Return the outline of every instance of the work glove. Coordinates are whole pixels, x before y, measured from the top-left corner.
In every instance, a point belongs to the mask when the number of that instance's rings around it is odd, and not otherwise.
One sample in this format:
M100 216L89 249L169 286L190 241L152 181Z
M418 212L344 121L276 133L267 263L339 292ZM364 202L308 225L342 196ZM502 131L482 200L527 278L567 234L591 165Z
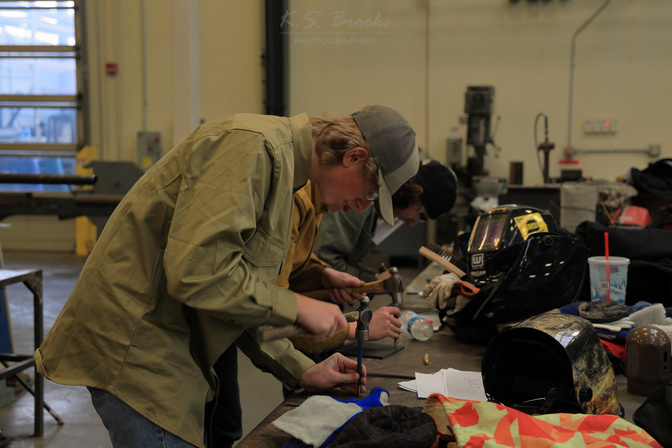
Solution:
M595 323L600 323L613 322L628 316L629 314L627 306L614 301L593 301L591 302L582 302L578 304L579 316Z
M443 309L447 306L449 297L452 295L452 289L455 283L459 281L458 275L451 273L440 275L431 280L423 291L423 297L427 298L429 307L434 308Z
M449 273L438 276L431 280L422 293L423 297L427 298L429 307L436 308L443 310L451 305L450 297L460 295L470 298L481 290L477 287L459 279L457 275L453 273Z

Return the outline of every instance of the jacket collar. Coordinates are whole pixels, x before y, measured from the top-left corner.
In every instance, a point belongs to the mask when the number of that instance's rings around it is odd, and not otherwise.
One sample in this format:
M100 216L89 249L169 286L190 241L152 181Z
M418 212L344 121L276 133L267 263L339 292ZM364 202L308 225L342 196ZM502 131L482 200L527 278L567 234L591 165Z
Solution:
M308 179L312 155L312 127L306 114L303 113L289 118L290 120L294 135L294 180L293 187L295 191L302 187Z

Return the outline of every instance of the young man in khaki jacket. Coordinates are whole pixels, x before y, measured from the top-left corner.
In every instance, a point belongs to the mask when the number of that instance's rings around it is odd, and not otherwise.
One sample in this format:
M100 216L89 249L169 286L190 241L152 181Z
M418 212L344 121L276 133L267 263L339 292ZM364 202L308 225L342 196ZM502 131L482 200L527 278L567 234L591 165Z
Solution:
M278 287L275 283L289 245L292 221L292 193L309 179L317 185L328 210L364 210L376 199L384 218L393 221L391 195L418 171L418 155L414 132L402 116L390 108L376 105L350 116L310 119L304 114L289 118L241 114L205 123L163 157L132 188L110 218L87 262L69 299L35 356L39 372L57 383L88 386L95 407L109 431L114 447L143 447L159 441L177 447L206 446L210 418L208 405L214 398L219 385L211 367L231 344L235 344L289 387L302 387L316 392L340 385L348 392L357 393L356 362L338 354L316 365L285 340L261 343L255 338L257 326L299 324L317 338L327 337L347 325L339 308Z

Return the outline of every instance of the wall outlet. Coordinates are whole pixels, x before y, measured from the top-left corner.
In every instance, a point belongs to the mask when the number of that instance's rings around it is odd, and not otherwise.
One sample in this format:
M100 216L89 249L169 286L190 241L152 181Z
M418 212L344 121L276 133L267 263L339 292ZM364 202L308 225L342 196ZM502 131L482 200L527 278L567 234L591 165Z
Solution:
M611 119L595 119L591 120L586 120L584 123L584 134L613 134L617 132L618 128L618 121Z

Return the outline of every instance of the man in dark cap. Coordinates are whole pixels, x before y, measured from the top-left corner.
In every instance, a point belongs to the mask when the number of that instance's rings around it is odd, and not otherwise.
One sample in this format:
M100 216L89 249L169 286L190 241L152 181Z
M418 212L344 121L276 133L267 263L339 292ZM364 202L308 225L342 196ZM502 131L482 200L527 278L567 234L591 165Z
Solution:
M320 224L313 250L317 257L338 271L346 272L367 282L377 280L377 270L363 264L364 257L377 246L373 240L378 220L376 209L372 207L363 213L351 212L326 213ZM392 197L393 216L411 227L426 218L436 219L451 210L456 200L457 184L457 177L449 167L435 160L425 160L420 165L417 175L404 184Z

